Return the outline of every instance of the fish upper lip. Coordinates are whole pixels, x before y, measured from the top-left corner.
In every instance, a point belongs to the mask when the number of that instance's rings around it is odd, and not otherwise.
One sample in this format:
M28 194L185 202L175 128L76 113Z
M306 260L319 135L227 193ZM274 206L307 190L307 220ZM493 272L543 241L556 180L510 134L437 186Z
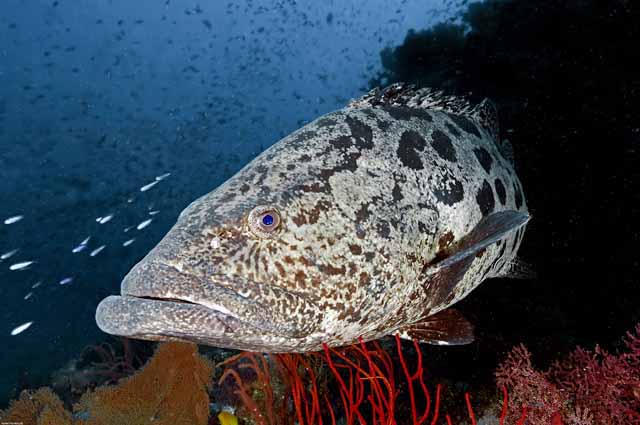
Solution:
M179 268L172 264L155 260L146 262L144 260L132 269L123 280L121 286L121 296L158 301L197 305L231 317L238 318L224 303L208 302L217 295L220 298L231 300L239 304L253 304L253 302L242 296L228 287L216 284L215 280L211 280L194 274L186 273ZM177 290L171 291L176 286Z

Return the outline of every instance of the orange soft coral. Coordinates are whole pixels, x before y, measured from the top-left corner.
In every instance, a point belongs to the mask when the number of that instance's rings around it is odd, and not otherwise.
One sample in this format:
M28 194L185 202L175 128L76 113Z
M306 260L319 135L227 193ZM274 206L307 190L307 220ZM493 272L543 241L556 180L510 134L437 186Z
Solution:
M36 391L22 391L19 399L12 402L9 408L5 411L0 411L0 423L12 423L28 425L72 425L72 419L71 414L65 410L62 401L47 387L41 388Z
M79 420L80 425L96 425L147 424L152 420L154 424L188 425L206 425L209 413L209 404L208 389L211 384L212 368L208 361L198 354L196 345L179 343L165 343L160 346L154 356L139 373L123 380L116 386L107 386L85 393L78 404L74 405L74 410L83 413L78 416L86 419Z

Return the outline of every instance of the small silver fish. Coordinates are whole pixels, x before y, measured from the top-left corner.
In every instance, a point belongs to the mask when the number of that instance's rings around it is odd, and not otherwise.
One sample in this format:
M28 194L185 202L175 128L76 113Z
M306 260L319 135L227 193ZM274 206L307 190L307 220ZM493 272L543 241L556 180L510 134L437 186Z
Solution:
M136 230L141 230L147 227L153 220L154 219L147 219L138 224L136 228L138 229Z
M5 253L0 256L0 261L4 261L4 260L8 259L14 255L19 251L19 249L15 249Z
M87 244L81 244L73 248L72 253L78 253L83 251L87 248Z
M109 215L102 217L98 220L99 225L100 224L104 224L112 220L114 216L114 214L109 214Z
M154 180L154 181L141 187L139 192L143 192L147 191L153 187L157 184L158 184L160 180Z
M35 322L31 321L18 326L11 331L11 336L15 336L23 332L29 328L29 327Z
M24 300L27 300L32 297L33 293L34 292L30 292L28 293L24 296Z
M15 263L8 268L12 271L17 271L24 270L30 267L36 261L22 261L24 262Z
M170 176L172 174L170 173L166 173L155 177L155 180L158 181L164 180L165 178Z
M61 279L59 282L60 285L65 285L73 282L73 277L68 277Z
M90 255L91 257L95 257L97 255L103 250L105 249L106 245L101 245L101 246L97 248L92 251L91 251Z
M4 220L4 224L7 225L13 224L16 223L24 218L24 216L22 215L15 215Z
M126 247L132 244L135 240L135 238L133 238L128 240L124 242L123 242L122 246L125 247Z
M121 296L106 297L97 307L96 320L100 329L112 334L152 340L184 340L207 345L268 352L302 352L322 349L322 343L335 347L394 334L438 345L464 344L473 341L473 326L451 306L466 297L486 278L509 275L530 217L519 180L514 169L510 144L499 139L497 112L488 99L473 107L466 100L398 83L383 90L375 90L342 109L316 119L270 147L220 187L190 204L179 216L176 224L152 251L130 271L121 284Z

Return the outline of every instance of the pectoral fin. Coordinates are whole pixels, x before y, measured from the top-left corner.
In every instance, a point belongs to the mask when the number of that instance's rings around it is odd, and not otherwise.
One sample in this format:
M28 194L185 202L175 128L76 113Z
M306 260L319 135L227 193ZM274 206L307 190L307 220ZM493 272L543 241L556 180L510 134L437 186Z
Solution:
M422 320L402 328L399 331L401 338L415 340L426 343L438 345L459 345L468 344L474 341L473 330L473 326L464 318L460 312L454 309L446 309Z
M491 214L480 221L474 229L446 252L437 253L436 260L424 266L422 273L423 288L427 293L431 306L438 306L448 303L453 296L455 287L463 278L476 256L489 246L504 238L525 224L530 218L529 214L509 210Z

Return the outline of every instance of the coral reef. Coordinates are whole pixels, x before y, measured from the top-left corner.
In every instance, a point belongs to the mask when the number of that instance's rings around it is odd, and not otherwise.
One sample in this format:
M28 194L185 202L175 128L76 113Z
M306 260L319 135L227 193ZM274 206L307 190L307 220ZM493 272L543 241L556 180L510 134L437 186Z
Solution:
M6 411L0 413L0 419L4 422L15 422L27 425L138 425L151 423L161 425L207 425L209 416L209 392L212 382L212 366L209 361L198 354L197 345L171 342L160 345L151 359L141 370L134 375L120 380L117 385L103 386L83 394L79 402L74 405L74 415L65 410L62 402L49 388L42 388L35 392L23 391L19 400L14 401Z
M0 423L11 423L29 425L72 425L72 415L65 409L61 400L48 388L42 388L35 391L30 391L26 390L22 391L18 400L12 401L9 407L6 411L0 411Z
M598 346L592 352L579 347L564 360L555 362L546 372L536 371L531 362L531 355L523 345L514 348L496 372L497 384L508 387L516 405L526 406L529 416L534 423L564 423L568 425L623 424L640 424L640 323L633 332L629 332L625 341L627 351L616 354L609 353ZM510 411L509 416L514 417L516 412Z
M175 342L160 345L152 359L139 373L122 381L116 386L101 387L96 390L85 393L78 404L74 406L74 410L88 413L88 418L79 423L83 425L94 425L147 424L152 417L155 424L187 425L207 424L209 413L209 403L208 390L211 384L212 368L208 361L198 355L196 345Z
M77 358L72 359L61 368L53 373L51 377L51 386L55 393L59 395L66 405L70 405L89 389L93 389L101 385L117 383L121 379L132 375L146 363L153 353L155 344L148 342L114 337L112 342L104 342L86 347Z
M461 422L462 418L443 414L443 385L428 384L421 346L413 340L414 357L410 357L396 334L394 350L385 349L378 341L337 348L324 347L324 352L300 354L266 354L243 352L216 365L222 372L217 384L223 391L236 393L238 409L232 414L219 415L218 422L233 424L239 419L254 425L315 425L343 423L347 425L390 425L409 423L414 425ZM625 351L613 355L597 346L593 351L578 348L564 360L555 362L546 372L539 371L532 364L531 355L524 345L516 346L496 371L497 384L503 389L502 409L496 418L500 424L598 425L619 424L640 424L640 324L624 339ZM212 390L213 368L210 361L198 354L197 345L182 343L166 343L160 345L151 359L140 371L111 385L87 391L75 405L73 415L65 409L62 401L47 387L34 392L26 391L0 415L2 422L15 422L30 425L140 425L152 423L162 425L208 425L210 418L209 394ZM464 392L466 415L473 425L478 424L469 392ZM490 404L498 404L494 396Z

